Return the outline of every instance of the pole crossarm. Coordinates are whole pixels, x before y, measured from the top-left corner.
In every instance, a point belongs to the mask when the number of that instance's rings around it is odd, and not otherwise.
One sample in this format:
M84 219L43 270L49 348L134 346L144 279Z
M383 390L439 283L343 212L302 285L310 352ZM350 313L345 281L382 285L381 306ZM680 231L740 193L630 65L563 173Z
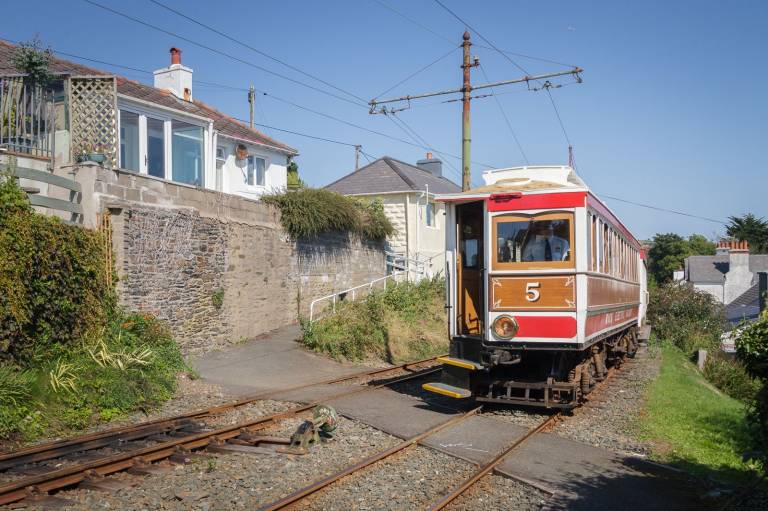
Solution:
M581 68L577 67L570 70L533 76L525 76L520 78L478 85L470 87L470 91L520 83L524 83L562 76L571 75L576 76L578 82L582 81L579 75L584 70ZM464 93L464 87L460 88L414 95L409 95L396 98L380 100L371 100L369 104L371 108L371 113L383 113L375 110L377 105L406 101L442 95L460 93Z

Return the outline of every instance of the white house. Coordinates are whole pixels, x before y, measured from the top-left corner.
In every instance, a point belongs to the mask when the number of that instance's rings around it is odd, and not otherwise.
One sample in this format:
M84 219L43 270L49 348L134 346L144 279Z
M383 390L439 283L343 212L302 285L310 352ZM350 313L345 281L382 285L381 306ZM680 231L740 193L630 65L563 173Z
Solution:
M154 87L121 78L117 78L117 95L119 138L119 168L168 180L256 199L266 191L285 189L287 182L287 159L298 154L296 150L263 134L224 114L193 97L193 70L181 64L181 49L171 48L171 66L154 71Z
M428 274L435 274L443 269L445 246L445 209L443 204L433 201L436 194L461 192L459 186L442 176L442 163L429 152L426 159L418 161L415 166L387 156L380 158L326 186L326 189L343 194L382 202L385 213L397 231L388 240L389 250L397 255L422 262Z

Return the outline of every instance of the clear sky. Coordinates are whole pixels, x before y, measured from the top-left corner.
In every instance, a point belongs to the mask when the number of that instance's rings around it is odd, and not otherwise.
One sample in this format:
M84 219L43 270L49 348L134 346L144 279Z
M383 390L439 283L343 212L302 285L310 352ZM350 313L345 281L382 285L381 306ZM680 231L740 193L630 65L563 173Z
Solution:
M442 0L450 8L499 49L584 67L583 83L551 90L574 150L579 173L597 193L718 219L749 212L768 217L767 182L764 151L768 149L768 3L762 0L592 1L556 0L548 2ZM370 99L459 45L464 26L431 0L205 1L159 0L168 5L276 58L364 99ZM380 115L369 115L365 107L344 102L115 15L80 0L36 0L4 9L0 37L17 41L37 35L55 50L150 71L167 65L170 46L182 48L184 64L194 69L194 80L229 86L194 85L193 95L236 117L248 119L246 88L252 84L260 91L398 138L411 140L395 123ZM520 85L497 89L498 98L531 164L566 164L568 146L546 92L532 92ZM415 162L426 150L355 128L262 95L257 100L256 122L363 146L365 153ZM145 0L118 1L94 0L207 46L338 95L351 98ZM472 160L500 167L526 163L493 97L472 101ZM445 97L422 100L396 115L437 150L460 155L461 103L441 103ZM354 148L265 129L268 134L299 149L300 174L311 185L322 186L353 170ZM608 199L607 203L641 239L658 232L699 233L711 236L724 230L721 224L654 211ZM459 50L385 95L396 96L459 87L461 83ZM523 72L492 49L473 47L490 81L518 78ZM512 59L529 73L565 70L565 66L512 55ZM151 74L91 64L151 84ZM480 182L481 165L473 165L473 181ZM482 71L474 70L473 82L485 82ZM444 173L458 182L457 174L444 164ZM472 41L487 46L475 33Z

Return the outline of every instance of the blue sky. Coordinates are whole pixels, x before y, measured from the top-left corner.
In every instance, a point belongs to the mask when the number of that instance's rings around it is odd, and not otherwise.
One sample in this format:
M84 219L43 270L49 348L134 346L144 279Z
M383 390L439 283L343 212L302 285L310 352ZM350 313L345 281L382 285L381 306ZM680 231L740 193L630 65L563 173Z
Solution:
M549 1L442 1L500 49L581 66L584 82L551 91L574 149L580 174L596 192L721 220L748 212L767 217L765 151L768 144L768 70L765 57L768 46L768 1ZM367 100L451 50L450 39L458 46L464 26L430 0L223 1L161 1L242 41ZM194 79L245 89L252 83L258 90L396 137L410 140L394 123L380 115L370 116L364 107L343 102L101 10L81 0L17 2L5 11L0 38L25 41L37 34L53 49L150 71L167 65L170 46L183 48L183 62L194 69ZM547 94L512 86L497 90L500 100L531 164L566 164L568 147ZM387 155L413 163L426 151L352 127L260 95L255 119L261 123L356 144L373 156ZM96 0L205 45L326 90L331 89L175 15L146 0L118 1ZM501 167L525 164L493 97L473 101L473 160ZM435 149L460 155L461 104L432 97L397 115ZM266 130L268 134L299 149L300 173L309 184L321 186L353 170L353 148ZM647 238L657 232L702 233L711 237L724 229L717 223L659 212L605 199L638 237ZM397 96L460 86L459 50L386 95ZM196 83L193 95L236 117L248 119L246 92ZM491 81L520 77L522 72L492 49L473 47ZM532 74L563 70L560 65L514 56L513 60ZM151 75L97 65L130 78L151 84ZM440 35L434 34L381 6L382 2ZM479 183L482 167L473 165L473 179ZM474 71L473 82L485 82L482 72ZM454 171L444 165L446 175L458 181Z

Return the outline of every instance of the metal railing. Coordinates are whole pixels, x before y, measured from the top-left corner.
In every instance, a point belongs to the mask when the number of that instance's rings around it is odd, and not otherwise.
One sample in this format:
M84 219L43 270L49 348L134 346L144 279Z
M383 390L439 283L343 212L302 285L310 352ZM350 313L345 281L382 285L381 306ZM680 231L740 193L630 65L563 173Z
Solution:
M334 314L336 311L337 302L353 301L360 295L357 291L367 289L369 294L373 289L375 284L383 281L383 289L386 289L388 280L396 281L397 277L405 275L406 281L409 280L411 271L397 271L383 277L378 278L366 283L315 299L310 304L309 322L312 323L315 319L314 311L316 304L325 301L332 301L331 309Z
M54 152L55 110L53 90L34 84L28 83L21 77L0 77L0 146L11 152L38 157L50 158Z

